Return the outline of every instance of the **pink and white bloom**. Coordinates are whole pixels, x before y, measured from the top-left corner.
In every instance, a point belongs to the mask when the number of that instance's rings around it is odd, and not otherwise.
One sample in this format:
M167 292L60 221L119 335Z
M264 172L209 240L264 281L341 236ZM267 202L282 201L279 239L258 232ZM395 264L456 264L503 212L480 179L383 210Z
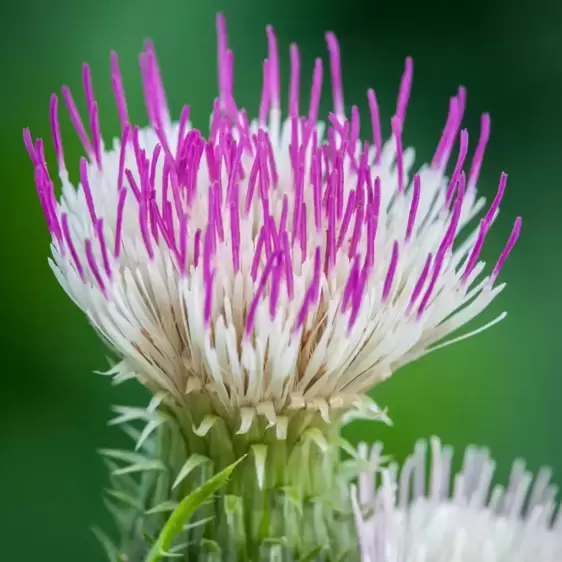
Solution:
M42 138L34 141L26 128L23 138L34 167L37 190L52 239L51 267L63 288L122 361L109 372L121 380L135 376L152 390L181 405L186 395L205 394L217 415L239 419L244 433L260 415L282 430L289 410L308 408L328 419L332 412L379 413L364 393L402 366L445 344L439 343L485 309L504 287L495 281L520 232L521 219L517 219L503 252L487 274L479 255L499 209L508 178L502 174L495 199L487 206L476 188L490 129L489 115L483 115L479 137L469 151L469 134L461 125L467 96L463 87L450 99L447 118L431 162L414 167L414 151L403 144L403 133L413 74L413 60L407 59L391 121L392 136L383 142L379 109L374 89L367 92L369 112L361 131L358 107L345 110L338 43L333 33L326 33L329 61L327 71L321 58L315 61L309 107L299 107L301 77L298 47L291 45L288 113L282 114L279 54L273 29L267 28L268 53L263 65L263 87L256 119L235 104L233 54L228 45L224 19L217 17L219 97L215 100L207 133L191 126L189 105L183 107L178 121L172 121L154 49L149 41L139 58L149 125L142 127L132 124L116 53L111 54L112 84L122 132L108 147L102 138L89 65L82 67L87 116L80 116L69 88L63 87L61 96L86 153L78 165L65 160L59 124L60 98L54 94L50 103L52 134L58 165L58 178L47 169ZM321 87L326 73L332 78L333 110L324 124L318 115ZM54 183L60 183L63 192L57 197Z
M514 462L507 487L492 484L496 465L485 448L468 447L460 473L452 473L453 450L434 437L431 441L431 456L427 475L426 442L420 441L400 469L394 463L377 475L369 469L369 464L377 468L382 450L381 443L374 445L370 451L364 443L360 448L360 458L366 463L353 496L356 525L359 538L362 562L556 562L562 559L562 514L556 501L557 487L551 483L551 470L543 467L536 476L528 471L523 460Z

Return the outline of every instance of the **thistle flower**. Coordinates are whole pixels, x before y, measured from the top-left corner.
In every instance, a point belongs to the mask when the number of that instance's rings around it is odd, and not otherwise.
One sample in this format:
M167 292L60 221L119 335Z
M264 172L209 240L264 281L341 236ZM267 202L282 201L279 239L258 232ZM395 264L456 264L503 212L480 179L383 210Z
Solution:
M120 407L115 424L140 419L148 423L138 438L138 448L166 423L185 448L173 464L174 479L202 449L218 469L251 450L259 489L297 487L299 497L334 500L338 429L345 414L385 419L365 392L403 365L438 347L437 343L479 314L504 288L495 281L520 232L520 218L490 275L484 276L479 254L500 206L508 178L502 175L496 196L476 229L469 226L485 205L475 190L490 129L489 116L483 115L479 140L468 168L468 132L461 129L466 93L462 87L450 101L448 117L431 162L413 173L414 151L403 147L403 129L413 76L413 62L407 58L391 123L392 137L383 144L378 103L373 89L368 91L370 141L361 141L358 107L345 114L338 42L332 33L326 33L334 108L325 126L317 119L324 72L322 59L316 59L308 108L299 107L301 74L298 48L291 45L288 117L282 118L279 54L273 29L267 28L268 55L263 65L263 86L257 119L251 122L245 110L236 105L233 88L233 53L228 47L224 19L217 17L219 97L214 102L208 134L191 126L189 105L183 106L178 123L171 119L153 45L148 41L139 59L149 126L139 129L130 119L116 53L111 56L112 82L122 133L109 149L103 143L89 65L82 67L87 116L86 126L67 87L62 87L63 98L86 155L77 166L67 167L59 125L59 97L51 97L51 127L62 192L59 201L45 160L43 141L24 131L24 140L35 170L36 187L52 238L51 266L61 285L121 360L108 372L120 381L136 377L156 395L147 411ZM259 521L251 526L252 541L261 531ZM301 476L304 465L310 468L309 483ZM458 137L461 141L456 160L451 158ZM451 178L446 177L447 166L454 162ZM77 168L78 187L70 181ZM134 469L155 465L132 463ZM293 540L301 539L297 524ZM274 449L283 443L281 457Z
M492 484L496 465L485 448L467 447L461 471L452 475L453 449L448 446L443 447L436 437L431 442L431 456L428 475L426 480L426 442L420 441L400 469L395 463L382 471L382 477L367 469L360 475L357 489L353 493L354 508L360 544L362 562L434 562L446 560L453 562L552 562L562 559L562 518L560 509L555 517L557 488L550 482L551 470L543 467L536 476L527 471L524 460L517 460L513 465L507 487ZM358 454L364 462L378 464L383 447L379 442L370 451L363 443ZM379 487L374 486L378 478Z

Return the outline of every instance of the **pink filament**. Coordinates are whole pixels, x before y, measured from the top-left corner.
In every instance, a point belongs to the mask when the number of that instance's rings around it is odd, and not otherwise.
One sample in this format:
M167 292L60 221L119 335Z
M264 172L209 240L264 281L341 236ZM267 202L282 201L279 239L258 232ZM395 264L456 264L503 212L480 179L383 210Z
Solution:
M265 286L274 266L278 260L282 258L282 253L272 253L267 262L264 268L253 299L248 311L246 322L246 335L250 334L253 328L255 314L261 297L265 290Z
M76 269L83 282L85 282L86 279L83 267L78 255L75 247L72 240L68 223L68 215L64 212L61 217L62 226L65 242L68 247Z
M111 279L112 275L111 266L109 260L109 256L103 231L103 219L99 219L96 226L96 232L98 239L103 264L107 277Z
M401 134L402 124L398 117L396 116L392 118L392 129L396 145L396 161L398 177L398 193L402 193L404 190L404 169L403 156L402 141Z
M121 188L118 196L117 213L115 235L114 256L116 259L119 258L121 247L123 220L124 207L126 199L127 191L125 188Z
M94 226L97 222L97 218L94 206L94 203L90 186L88 178L88 164L85 158L81 158L80 163L80 177L82 188L85 198L89 212L91 221Z
M92 247L91 240L87 239L85 241L85 250L87 261L93 276L97 284L101 291L105 297L106 292L106 288L105 283L102 277L98 266L94 256Z
M413 186L413 191L412 200L410 208L406 232L405 241L407 242L411 239L415 223L415 220L419 202L420 196L421 187L420 178L417 173L414 177Z

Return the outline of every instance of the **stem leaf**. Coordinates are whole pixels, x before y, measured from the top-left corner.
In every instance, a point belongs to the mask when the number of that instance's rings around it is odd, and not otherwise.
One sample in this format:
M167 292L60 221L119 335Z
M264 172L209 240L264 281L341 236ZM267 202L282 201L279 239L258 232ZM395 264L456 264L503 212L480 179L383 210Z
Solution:
M166 553L170 552L173 540L182 530L185 525L196 510L213 494L224 485L235 468L245 457L245 455L214 476L198 488L191 494L183 499L172 513L144 562L159 562Z

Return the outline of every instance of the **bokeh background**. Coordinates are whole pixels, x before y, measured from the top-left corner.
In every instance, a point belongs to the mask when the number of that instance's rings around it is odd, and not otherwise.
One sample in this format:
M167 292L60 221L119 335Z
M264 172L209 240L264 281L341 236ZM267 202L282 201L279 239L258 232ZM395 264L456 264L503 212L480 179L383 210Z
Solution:
M133 118L144 119L137 60L143 39L150 36L156 43L172 109L177 113L184 102L191 103L195 123L205 127L216 88L214 12L225 11L236 62L236 92L240 105L258 109L262 61L266 52L264 26L271 22L276 28L286 71L290 41L298 42L302 51L304 83L309 84L315 55L326 56L323 31L333 29L341 39L346 102L366 109L366 88L375 87L383 113L391 117L405 55L415 58L415 80L404 141L417 147L421 160L431 156L446 115L448 99L461 83L469 89L466 123L475 143L482 111L492 112L492 135L481 179L481 191L492 197L502 169L510 175L501 215L485 246L484 256L493 262L504 244L516 215L524 215L523 237L502 272L508 287L481 322L509 309L508 319L490 331L409 365L373 393L380 404L388 407L395 427L354 425L348 432L351 439L384 439L386 450L402 460L417 438L436 434L459 450L473 442L487 445L498 460L498 478L506 478L512 458L524 456L532 469L549 463L562 483L561 408L562 381L560 327L562 316L561 269L562 141L562 4L554 0L474 0L464 3L441 0L382 2L367 0L288 0L279 3L260 0L100 0L6 1L0 5L1 106L0 149L1 169L0 207L2 308L0 427L0 560L8 562L96 562L104 556L87 528L91 523L110 524L101 497L107 475L95 448L118 445L121 436L106 425L111 403L145 403L146 395L134 385L112 388L107 379L90 373L106 366L105 351L85 320L60 289L47 265L48 236L34 190L32 171L21 141L21 127L30 126L35 136L49 137L48 96L67 83L79 98L82 61L90 61L102 117L102 132L108 138L118 132L109 79L109 50L118 50ZM68 162L80 154L76 137L66 120L63 129ZM322 110L329 111L330 101L326 94Z

